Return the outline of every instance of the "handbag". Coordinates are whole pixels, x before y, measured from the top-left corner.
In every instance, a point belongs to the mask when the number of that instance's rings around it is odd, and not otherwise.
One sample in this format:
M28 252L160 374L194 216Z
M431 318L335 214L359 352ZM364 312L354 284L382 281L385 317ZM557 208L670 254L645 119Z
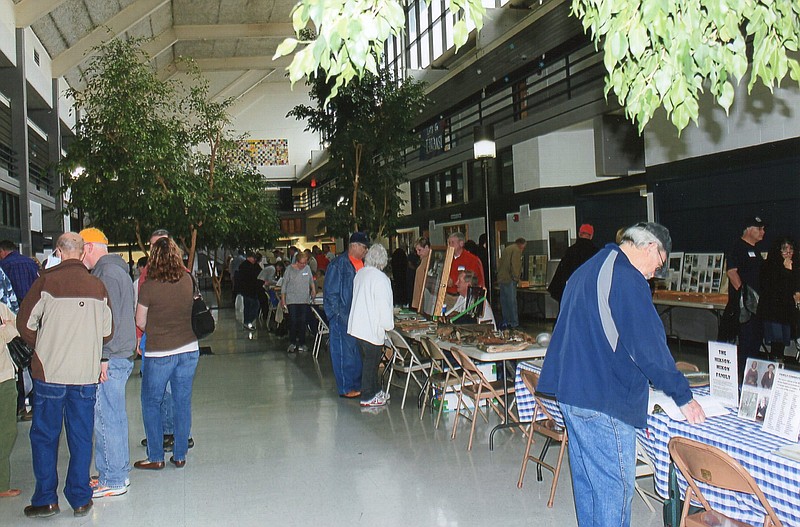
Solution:
M34 351L21 337L17 336L7 343L7 347L12 360L20 371L21 371L30 366L34 352Z
M193 331L198 339L204 338L212 334L215 329L215 321L212 314L203 299L200 293L198 285L194 277L190 275L193 283L192 325Z

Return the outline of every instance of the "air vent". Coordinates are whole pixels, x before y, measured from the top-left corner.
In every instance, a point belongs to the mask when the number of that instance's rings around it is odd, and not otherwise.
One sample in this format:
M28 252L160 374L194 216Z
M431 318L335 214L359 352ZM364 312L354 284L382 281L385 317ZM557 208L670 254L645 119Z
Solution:
M34 49L33 54L34 62L38 65L40 65L40 56L38 51Z

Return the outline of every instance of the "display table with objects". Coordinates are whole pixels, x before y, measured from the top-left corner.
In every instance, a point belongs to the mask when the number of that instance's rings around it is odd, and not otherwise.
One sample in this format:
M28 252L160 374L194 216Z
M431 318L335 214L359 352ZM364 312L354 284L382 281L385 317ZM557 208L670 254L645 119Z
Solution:
M685 437L711 445L725 451L739 462L754 478L785 526L800 526L800 461L774 454L777 449L793 443L760 430L762 424L738 418L735 408L727 415L708 418L703 425L692 425L685 421L674 421L662 412L648 416L648 428L637 431L637 438L655 467L654 481L657 493L665 499L668 495L668 481L670 460L668 445L670 438L678 436ZM763 521L764 513L757 499L753 496L724 491L718 488L701 485L701 490L712 506L724 514L752 525L760 525ZM525 387L519 374L519 369L541 370L541 363L519 363L515 386L518 412L521 421L526 422L534 418L535 406L534 398ZM563 421L556 401L542 399L548 410L561 425ZM692 388L695 395L708 395L708 388ZM679 474L679 483L683 492L686 487L686 481Z

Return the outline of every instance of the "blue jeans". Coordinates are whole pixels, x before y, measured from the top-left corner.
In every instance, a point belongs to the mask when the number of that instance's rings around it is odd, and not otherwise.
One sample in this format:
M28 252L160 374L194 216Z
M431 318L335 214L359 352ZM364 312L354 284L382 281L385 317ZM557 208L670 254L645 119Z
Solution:
M188 449L188 440L191 427L191 406L192 386L200 350L166 357L147 357L141 392L143 418L147 440L147 459L152 462L164 461L163 443L164 425L162 421L161 406L165 396L167 383L171 383L174 412L174 437L173 458L178 461L185 460Z
M249 324L254 323L258 315L260 310L260 306L259 301L257 297L251 297L243 295L244 306L243 319L244 324Z
M337 318L330 320L329 349L334 374L339 395L343 395L351 391L361 391L362 362L361 355L356 339L347 333L347 321L343 322Z
M501 310L502 310L503 320L506 326L513 328L519 327L519 321L517 301L517 283L512 281L507 283L500 283L499 286Z
M630 526L632 500L635 493L635 427L600 412L559 403L567 427L569 455L578 525L582 527L626 527Z
M108 379L98 386L95 410L95 465L98 472L100 485L115 488L123 487L130 471L130 461L128 435L128 422L126 410L125 391L127 381L133 369L133 363L130 359L113 358L108 361Z
M38 506L58 503L57 489L58 481L57 467L58 459L58 450L63 423L65 427L70 457L64 490L64 494L73 509L86 505L92 497L92 491L89 484L92 453L92 438L97 385L68 385L48 383L34 379L36 393L32 424L30 432L33 471L36 479L35 491L31 500L31 505Z
M161 412L164 435L173 435L174 429L173 407L171 387L169 383L167 383L165 395L161 405ZM146 343L146 333L144 333L141 338L140 343L140 348L142 352L140 369L140 373L144 375L146 351L145 345Z

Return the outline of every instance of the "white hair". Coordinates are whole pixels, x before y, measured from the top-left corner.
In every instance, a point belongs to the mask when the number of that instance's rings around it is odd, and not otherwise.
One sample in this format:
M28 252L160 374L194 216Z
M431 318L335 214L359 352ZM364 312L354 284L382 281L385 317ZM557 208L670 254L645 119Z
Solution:
M376 243L371 246L366 255L364 261L366 266L374 267L382 271L386 266L388 262L388 255L386 250L383 245L379 243Z
M659 249L667 253L671 252L671 238L668 229L659 224L651 222L641 222L627 228L622 235L621 239L621 243L629 242L639 249L651 243L655 243Z

